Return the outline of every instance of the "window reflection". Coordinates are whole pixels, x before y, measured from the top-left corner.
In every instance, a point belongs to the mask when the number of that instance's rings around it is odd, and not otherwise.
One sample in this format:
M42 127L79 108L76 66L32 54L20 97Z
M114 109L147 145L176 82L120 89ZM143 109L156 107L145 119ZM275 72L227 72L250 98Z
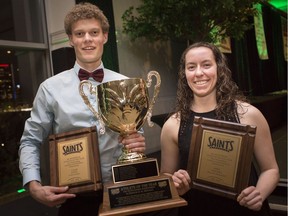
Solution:
M44 8L42 7L43 1L35 0L28 0L30 1L22 0L1 0L0 15L0 40L7 40L29 42L35 42L44 43L44 24L43 26L44 20Z
M7 49L1 48L0 53L0 112L8 112L21 111L29 109L32 105L33 99L40 83L47 77L45 72L46 68L46 64L44 60L45 52L43 51L11 49Z
M30 116L30 112L34 98L40 83L44 81L47 77L51 75L50 66L51 65L48 47L48 36L46 30L44 0L1 0L0 15L0 110L0 201L0 205L10 202L21 197L18 190L23 191L22 180L18 165L18 151L20 139L22 135L26 119ZM3 198L8 196L9 199Z
M19 143L24 127L26 119L30 116L30 112L34 98L40 83L47 78L47 67L45 59L46 51L40 50L18 49L0 48L0 163L0 197L3 195L13 193L22 188L22 178L18 166L18 153Z

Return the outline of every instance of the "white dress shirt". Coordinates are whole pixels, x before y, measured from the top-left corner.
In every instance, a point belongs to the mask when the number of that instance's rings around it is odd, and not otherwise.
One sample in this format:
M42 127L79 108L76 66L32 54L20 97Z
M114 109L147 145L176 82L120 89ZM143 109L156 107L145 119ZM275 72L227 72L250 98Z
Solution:
M93 126L97 125L101 166L102 178L103 182L110 181L112 177L111 170L111 166L115 164L121 153L122 145L118 143L118 133L112 131L106 127L106 132L102 136L99 132L99 122L84 102L79 92L79 87L80 81L78 77L79 66L76 62L72 69L62 72L44 81L39 87L38 91L34 100L30 118L26 120L24 131L20 143L19 153L20 159L19 164L20 170L23 176L23 186L34 179L41 182L40 169L40 146L43 145L50 134L55 134ZM98 68L104 68L104 78L102 83L114 80L125 79L127 77L103 67L103 63ZM95 96L90 96L88 101L94 101L94 107L97 107ZM100 83L95 81L91 78L89 78L93 85L99 85Z

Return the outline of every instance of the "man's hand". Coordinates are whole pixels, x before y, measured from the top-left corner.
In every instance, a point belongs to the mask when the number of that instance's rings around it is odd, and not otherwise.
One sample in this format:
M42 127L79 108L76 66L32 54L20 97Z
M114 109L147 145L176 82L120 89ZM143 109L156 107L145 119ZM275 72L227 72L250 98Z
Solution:
M77 195L73 194L64 193L68 190L68 186L64 187L43 186L37 181L32 181L30 182L29 183L29 190L32 197L39 202L50 207L52 207L63 204L66 200L72 198L77 197L75 196Z
M123 144L126 148L128 151L132 152L136 152L143 153L145 150L146 149L145 138L141 133L135 132L123 137L124 136L119 136L119 142Z

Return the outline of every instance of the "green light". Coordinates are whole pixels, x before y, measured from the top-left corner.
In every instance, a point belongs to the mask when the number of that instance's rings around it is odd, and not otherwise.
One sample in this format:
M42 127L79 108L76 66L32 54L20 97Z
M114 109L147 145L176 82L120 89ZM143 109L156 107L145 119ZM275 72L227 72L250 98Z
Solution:
M26 191L23 187L22 189L17 190L18 193L22 193Z
M287 0L270 0L269 3L270 4L276 8L284 11L285 13L287 9Z

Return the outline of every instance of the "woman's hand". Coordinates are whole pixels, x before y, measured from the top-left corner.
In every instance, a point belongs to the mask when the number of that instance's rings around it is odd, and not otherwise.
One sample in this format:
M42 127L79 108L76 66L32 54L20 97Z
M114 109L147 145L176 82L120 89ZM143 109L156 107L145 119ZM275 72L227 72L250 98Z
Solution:
M249 187L243 190L237 198L237 200L241 206L244 206L250 209L255 211L259 211L261 208L263 203L263 199L259 191L256 187L252 186Z
M57 206L62 204L68 199L76 197L76 195L74 194L64 193L68 190L68 186L64 187L43 186L38 182L36 181L31 181L29 184L29 190L32 197L39 202L50 207L52 207Z
M172 178L175 186L177 190L179 195L182 195L186 193L190 188L189 183L190 185L191 180L189 175L187 171L186 170L182 170L180 169L172 175Z
M144 153L145 149L146 149L145 138L141 133L135 132L125 136L119 136L119 143L122 143L128 151L133 152Z

